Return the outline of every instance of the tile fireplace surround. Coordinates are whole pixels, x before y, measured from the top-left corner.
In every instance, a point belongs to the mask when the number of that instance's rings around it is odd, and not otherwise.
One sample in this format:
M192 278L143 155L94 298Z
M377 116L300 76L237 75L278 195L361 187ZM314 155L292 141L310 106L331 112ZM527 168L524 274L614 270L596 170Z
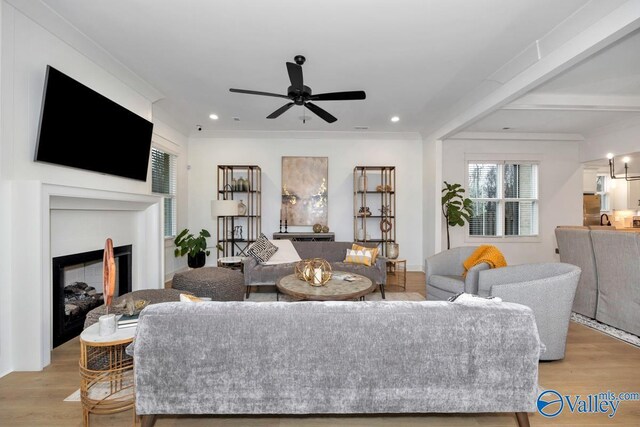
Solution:
M20 282L21 286L13 286L11 299L1 308L10 308L10 328L12 339L12 355L15 370L40 370L49 364L52 345L52 257L104 246L105 237L112 237L117 244L133 244L133 255L132 290L162 288L164 265L164 242L161 232L162 217L161 198L149 195L116 192L47 184L36 181L13 182L12 211L20 214L13 229L20 230L20 248L13 248L14 253L29 253L33 256L22 257L16 256L13 263L13 277Z

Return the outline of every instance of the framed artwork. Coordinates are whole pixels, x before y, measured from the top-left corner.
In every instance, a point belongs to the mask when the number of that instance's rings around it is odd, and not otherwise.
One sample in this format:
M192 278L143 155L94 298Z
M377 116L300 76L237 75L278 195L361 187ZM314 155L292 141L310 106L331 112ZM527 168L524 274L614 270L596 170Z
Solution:
M281 218L286 219L289 225L312 225L316 224L327 225L328 215L328 157L288 157L282 156L282 199Z

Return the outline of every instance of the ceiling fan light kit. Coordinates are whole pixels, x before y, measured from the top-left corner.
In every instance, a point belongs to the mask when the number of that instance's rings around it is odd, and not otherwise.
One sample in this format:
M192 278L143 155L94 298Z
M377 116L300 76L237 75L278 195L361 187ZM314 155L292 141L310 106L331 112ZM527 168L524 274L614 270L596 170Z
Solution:
M302 66L307 59L301 55L296 55L294 58L295 63L287 62L286 67L291 85L287 88L287 95L276 94L274 93L249 90L230 88L230 92L254 95L284 98L290 100L289 102L267 116L267 119L274 119L278 117L295 105L303 106L330 124L338 120L332 115L327 111L311 102L312 101L332 101L355 100L362 100L366 99L366 95L364 91L333 92L313 95L311 87L304 85Z

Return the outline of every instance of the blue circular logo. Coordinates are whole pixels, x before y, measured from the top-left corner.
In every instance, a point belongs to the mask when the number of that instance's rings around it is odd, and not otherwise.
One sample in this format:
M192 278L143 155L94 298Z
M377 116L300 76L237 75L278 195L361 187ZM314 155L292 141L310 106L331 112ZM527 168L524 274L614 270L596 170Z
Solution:
M557 391L553 390L546 390L539 395L537 401L537 408L539 413L544 416L549 418L554 417L561 413L564 406L564 402L561 395Z

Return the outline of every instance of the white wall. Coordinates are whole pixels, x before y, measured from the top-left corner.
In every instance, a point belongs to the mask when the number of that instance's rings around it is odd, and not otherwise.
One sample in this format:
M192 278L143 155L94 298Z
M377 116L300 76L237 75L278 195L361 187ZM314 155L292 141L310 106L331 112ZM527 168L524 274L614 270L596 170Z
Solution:
M159 149L177 156L177 232L187 227L188 221L188 152L188 138L174 128L159 120L154 119L154 124L153 145ZM165 240L165 265L164 272L165 282L170 280L175 272L186 269L187 265L186 257L175 258L174 253L175 246L171 237Z
M580 161L584 162L601 159L605 159L607 153L613 153L617 156L638 152L640 151L640 124L635 120L632 122L626 122L622 124L617 124L611 127L601 129L597 132L587 136L583 142L580 149Z
M189 228L195 230L205 228L211 231L213 236L208 243L213 247L216 241L214 220L210 217L210 201L216 198L217 166L221 164L256 164L262 168L262 230L269 238L278 228L280 207L281 165L281 156L316 156L329 158L328 202L329 206L328 223L331 230L336 233L336 240L353 241L353 168L358 165L380 166L385 165L396 166L397 191L396 196L397 220L397 240L400 245L400 257L407 259L408 269L420 270L422 265L422 214L421 210L423 197L422 180L422 143L418 136L353 137L332 134L324 135L317 134L304 136L295 134L290 136L241 138L190 138L189 143ZM300 230L310 231L310 226Z
M0 253L0 376L13 369L40 369L39 361L48 359L44 354L21 354L15 340L30 336L37 337L36 325L47 312L43 311L50 301L22 305L21 299L26 289L36 291L51 285L43 279L50 276L50 265L37 263L43 270L42 274L25 274L24 262L12 253L25 248L36 256L49 251L50 240L41 235L41 228L49 222L41 211L43 205L41 187L47 184L101 190L123 194L150 194L150 181L143 182L81 170L34 162L34 157L46 66L51 65L145 118L152 120L152 102L156 100L156 92L136 76L42 5L33 4L26 9L40 8L35 21L7 3L2 1L1 32L2 48L0 60L1 67L0 104L2 124L0 138L0 197L13 202L0 206L0 230L5 242ZM186 164L187 139L167 126L157 123L154 130L154 142L163 138L178 146L173 150L178 152ZM152 238L139 220L136 232L141 241ZM147 254L148 259L161 268L164 264L163 255ZM148 211L142 216L157 224L156 212ZM181 200L182 220L186 222L186 197ZM16 321L19 310L24 318L31 319L32 325ZM149 273L146 261L140 258L142 271ZM45 23L53 23L56 29L44 28ZM54 34L65 34L68 38L63 40ZM14 332L20 323L20 334ZM104 238L96 246L104 245Z
M443 144L442 179L450 183L460 183L466 185L466 157L480 154L484 156L495 154L498 160L506 157L525 160L539 160L539 239L525 239L532 242L516 241L512 239L485 239L469 238L467 227L451 227L451 247L468 246L479 244L494 244L503 252L509 264L559 261L555 252L556 244L554 231L557 225L582 225L582 166L579 161L579 143L562 141L515 141L471 140L445 140ZM446 248L446 234L443 230L443 248Z
M441 209L440 209L442 173L442 141L439 140L423 141L423 187L424 193L423 208L423 225L424 229L423 238L423 259L441 251ZM423 272L427 268L423 265Z

